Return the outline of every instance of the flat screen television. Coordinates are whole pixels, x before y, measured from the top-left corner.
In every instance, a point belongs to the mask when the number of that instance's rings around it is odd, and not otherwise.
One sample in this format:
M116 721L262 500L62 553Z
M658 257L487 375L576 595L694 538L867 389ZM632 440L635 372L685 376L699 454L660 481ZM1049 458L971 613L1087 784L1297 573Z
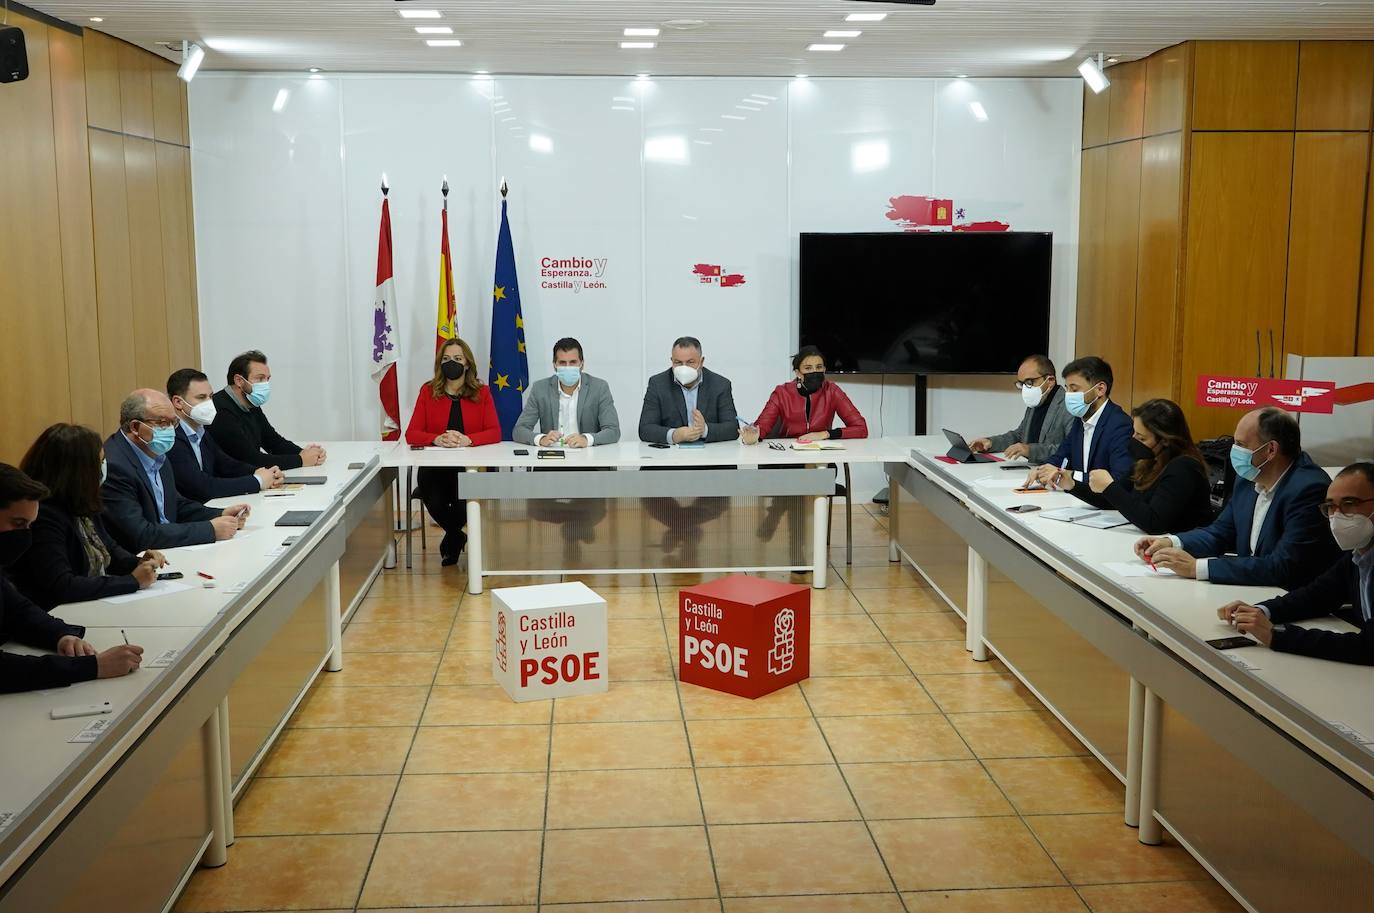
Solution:
M1036 232L881 232L877 233L801 233L800 242L799 343L818 345L825 357L828 370L843 373L974 374L1012 373L1025 356L1048 351L1052 234Z

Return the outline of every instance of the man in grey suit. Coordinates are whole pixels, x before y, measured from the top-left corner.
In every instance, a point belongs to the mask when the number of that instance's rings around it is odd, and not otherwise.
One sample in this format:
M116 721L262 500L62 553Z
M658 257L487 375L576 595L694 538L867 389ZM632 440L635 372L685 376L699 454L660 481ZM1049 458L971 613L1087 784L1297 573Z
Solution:
M639 422L639 436L643 442L675 444L694 442L706 443L737 440L740 433L730 380L705 369L700 340L685 335L674 342L671 354L671 365L668 370L650 377Z
M971 441L969 445L973 452L1001 451L1009 459L1024 457L1033 463L1042 462L1055 452L1072 426L1074 419L1064 406L1064 390L1057 384L1055 365L1046 355L1027 356L1018 368L1016 385L1026 406L1023 418L1018 427L1004 433Z
M513 428L513 439L520 443L542 447L562 446L576 448L617 443L620 436L619 422L609 384L583 372L584 358L581 344L575 338L561 338L553 346L554 375L530 386L522 413ZM536 426L543 432L536 438Z

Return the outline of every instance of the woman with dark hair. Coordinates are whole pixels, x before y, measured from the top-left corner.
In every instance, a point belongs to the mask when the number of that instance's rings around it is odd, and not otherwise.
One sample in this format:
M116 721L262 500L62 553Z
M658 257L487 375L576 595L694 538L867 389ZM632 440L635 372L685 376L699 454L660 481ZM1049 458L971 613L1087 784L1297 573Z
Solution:
M808 345L801 348L792 358L793 380L776 386L756 422L741 429L741 441L746 444L755 444L762 438L775 437L794 438L802 442L844 438L865 438L869 435L866 421L840 387L826 378L824 357L816 346Z
M148 550L141 556L133 556L110 537L101 520L101 486L104 476L104 460L100 435L85 426L58 423L42 432L22 459L20 470L50 489L50 496L40 504L39 514L32 527L32 543L21 562L11 569L11 578L20 591L47 611L61 604L93 600L131 593L151 585L166 559L158 551Z
M474 367L475 358L468 344L459 337L446 341L436 354L433 379L421 387L405 434L409 445L455 448L497 443L501 440L500 422L490 391L480 380ZM457 496L458 468L423 467L418 470L417 486L426 508L445 533L440 545L441 566L455 565L466 543L466 502Z
M1169 399L1155 398L1133 409L1133 435L1128 445L1135 460L1129 484L1124 484L1102 468L1089 473L1086 484L1067 478L1065 489L1095 507L1116 510L1144 532L1155 535L1184 531L1211 524L1213 517L1208 476L1204 460L1193 439L1182 409Z

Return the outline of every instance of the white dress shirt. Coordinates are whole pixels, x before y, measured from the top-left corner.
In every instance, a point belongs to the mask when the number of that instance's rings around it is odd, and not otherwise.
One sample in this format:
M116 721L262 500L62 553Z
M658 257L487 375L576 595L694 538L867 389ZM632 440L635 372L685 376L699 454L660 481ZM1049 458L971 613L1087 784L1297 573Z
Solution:
M1279 477L1272 486L1265 487L1256 482L1254 486L1256 494L1256 500L1249 535L1250 554L1254 554L1268 512L1273 502L1275 490L1291 468L1291 464ZM1209 568L1210 560L1199 560L1196 566L1196 580L1207 582L1210 578ZM1170 535L1174 547L1181 547L1180 536Z
M1083 419L1083 464L1085 468L1090 464L1092 442L1095 431L1095 426L1103 413L1109 400L1104 397L1100 407L1087 418ZM1086 478L1086 473L1082 471L1073 471L1072 476L1076 482L1084 482Z
M577 412L578 400L581 386L580 381L571 393L566 392L560 382L559 387L559 407L557 432L565 439L572 435L582 433L589 447L594 445L594 434L580 432L578 427Z

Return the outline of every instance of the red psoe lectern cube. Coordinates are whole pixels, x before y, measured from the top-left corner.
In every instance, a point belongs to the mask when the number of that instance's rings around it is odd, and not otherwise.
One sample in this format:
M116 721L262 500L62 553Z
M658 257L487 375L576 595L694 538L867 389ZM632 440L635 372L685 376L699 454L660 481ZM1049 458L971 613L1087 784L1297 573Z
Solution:
M689 683L748 698L757 698L809 677L810 587L740 575L727 577L681 590L679 596L680 679Z

